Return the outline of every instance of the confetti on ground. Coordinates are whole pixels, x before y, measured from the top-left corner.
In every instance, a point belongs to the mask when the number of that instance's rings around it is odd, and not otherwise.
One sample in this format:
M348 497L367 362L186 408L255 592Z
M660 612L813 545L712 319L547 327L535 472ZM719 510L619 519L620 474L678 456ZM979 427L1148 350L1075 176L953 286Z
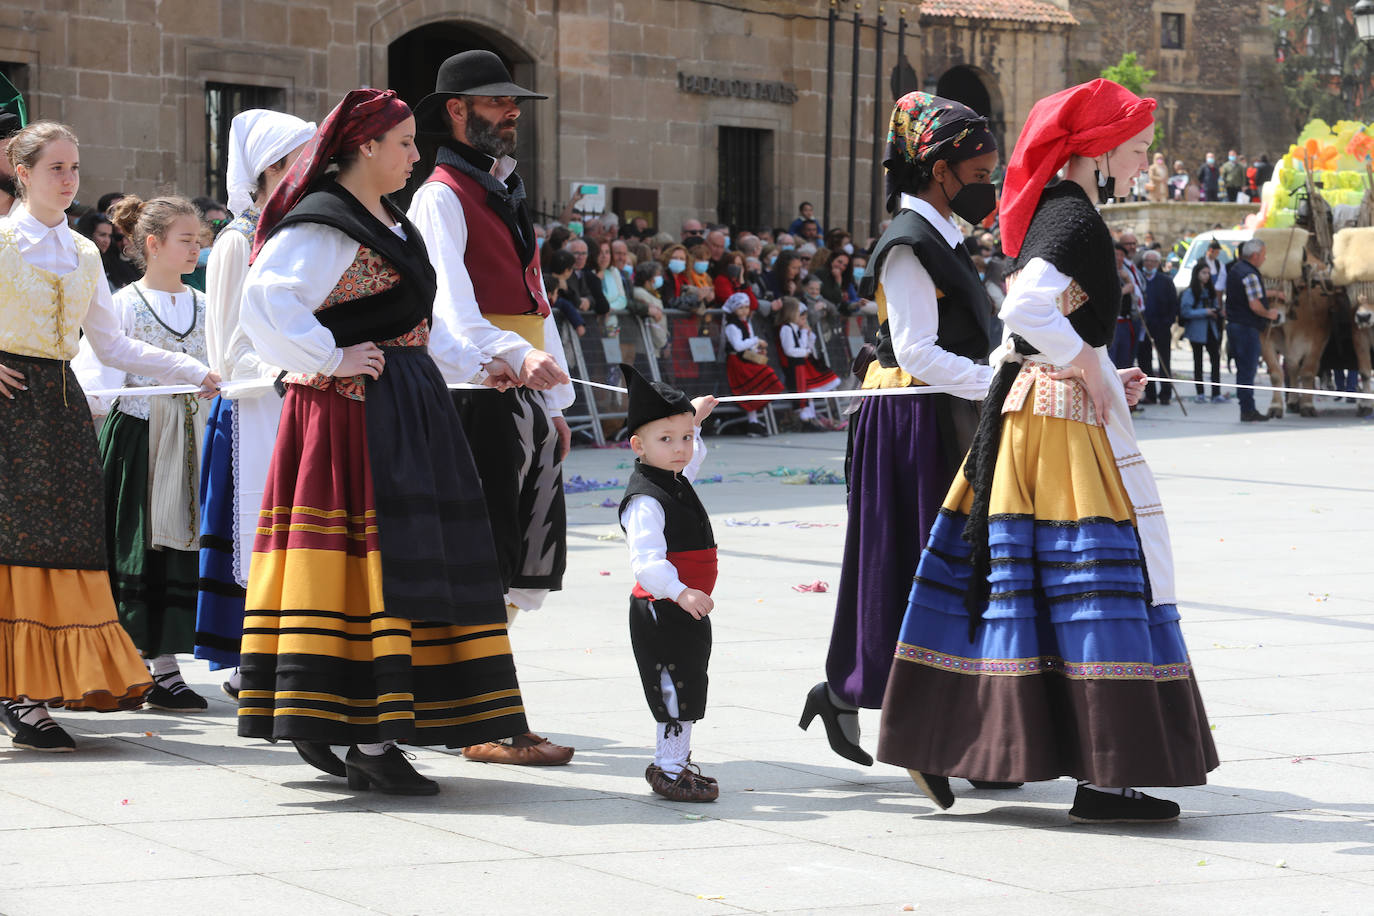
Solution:
M703 895L699 894L696 899L705 900L721 900L725 899L723 895Z
M764 521L757 517L747 519L736 519L732 517L727 517L725 521L726 527L766 527L771 524Z
M681 815L684 819L693 820L704 820L706 816L698 814L685 814Z
M1299 757L1291 759L1291 763L1296 764L1301 763L1305 761L1315 761L1316 758L1312 757Z
M811 583L795 585L791 586L794 591L806 593L823 593L828 592L829 586L825 581L817 580Z
M1207 866L1209 860L1203 859L1197 861L1197 866Z
M613 499L608 497L599 504L600 507L605 508L614 508L619 506L619 502Z
M1288 865L1284 859L1280 859L1275 862L1275 868L1288 868Z
M783 483L811 485L820 484L841 484L845 482L842 474L838 474L828 469L820 468L805 469L780 466L772 470L768 470L752 472L736 472L741 476L752 476L765 475L776 478L781 478Z
M145 737L157 737L159 733L152 731L145 731L144 734Z
M613 478L602 482L592 478L584 478L579 475L575 475L564 482L564 492L568 494L577 494L601 490L616 489L622 486L618 478Z
M618 531L610 531L597 537L597 541L619 541L624 539L624 535Z
M780 527L789 527L801 529L816 528L838 527L838 523L832 522L818 522L789 520L787 521L781 521L776 524Z
M122 805L120 806L125 806L129 805L130 801L130 800L126 798L121 800L120 804Z
M602 570L597 573L601 576L610 576L611 572L608 570Z

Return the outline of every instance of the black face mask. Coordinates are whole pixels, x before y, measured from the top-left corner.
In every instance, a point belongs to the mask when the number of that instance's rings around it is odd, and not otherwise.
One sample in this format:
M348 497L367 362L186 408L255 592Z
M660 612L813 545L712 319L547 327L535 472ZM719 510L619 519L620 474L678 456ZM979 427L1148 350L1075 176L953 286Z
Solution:
M733 264L726 267L726 275L732 280L738 281L743 275L743 268L737 264Z
M1095 170L1094 175L1098 191L1098 204L1105 205L1115 198L1115 178L1109 175L1104 178L1099 170Z
M951 199L940 185L942 190L952 211L961 218L974 225L981 223L997 206L995 186L990 183L965 183L961 181L961 188ZM959 180L956 174L955 179Z

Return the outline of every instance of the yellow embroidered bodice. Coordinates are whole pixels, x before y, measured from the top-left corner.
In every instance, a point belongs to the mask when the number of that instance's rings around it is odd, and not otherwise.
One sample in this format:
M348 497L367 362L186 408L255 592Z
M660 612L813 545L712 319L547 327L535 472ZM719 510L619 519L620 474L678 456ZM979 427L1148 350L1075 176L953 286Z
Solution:
M71 360L77 354L80 329L97 291L97 284L104 281L99 252L94 243L79 235L73 234L78 254L78 267L67 274L60 275L29 265L21 255L16 231L0 222L0 351L41 358Z

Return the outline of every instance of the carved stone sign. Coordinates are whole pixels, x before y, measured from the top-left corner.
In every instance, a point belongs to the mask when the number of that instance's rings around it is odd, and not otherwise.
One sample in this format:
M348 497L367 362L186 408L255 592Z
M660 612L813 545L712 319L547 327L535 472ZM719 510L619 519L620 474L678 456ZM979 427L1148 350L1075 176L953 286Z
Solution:
M677 78L679 91L696 94L756 100L788 105L795 104L798 98L796 87L790 83L732 79L692 75L679 72Z

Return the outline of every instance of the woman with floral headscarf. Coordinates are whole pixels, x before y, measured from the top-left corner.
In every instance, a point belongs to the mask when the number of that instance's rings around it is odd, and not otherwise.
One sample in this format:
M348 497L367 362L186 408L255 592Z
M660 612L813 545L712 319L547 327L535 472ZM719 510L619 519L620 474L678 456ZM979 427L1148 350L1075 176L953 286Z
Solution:
M1121 301L1110 232L1096 209L1144 167L1154 128L1154 99L1141 99L1116 83L1099 79L1044 98L1033 107L1008 168L1000 215L1004 250L1016 259L1001 315L1009 334L965 467L949 491L919 563L884 700L878 758L907 768L918 787L942 809L953 805L949 776L1002 781L1050 780L1067 774L1080 781L1070 819L1092 823L1168 821L1180 813L1176 803L1140 794L1132 785L1173 786L1201 784L1218 760L1178 622L1169 539L1157 488L1134 438L1128 409L1143 389L1143 372L1115 369L1107 355Z
M347 780L350 788L408 795L435 795L439 785L416 772L396 743L461 747L522 734L527 728L509 645L503 589L479 478L444 378L427 349L437 280L416 228L386 196L403 187L417 156L412 111L391 91L351 91L325 121L269 198L256 227L252 266L245 282L241 323L261 359L287 371L281 421L269 469L248 581L242 645L239 735L292 741L308 763ZM468 344L464 378L481 378L483 355ZM335 757L329 745L350 746L344 762Z
M863 399L853 419L847 461L849 518L825 681L814 686L808 695L801 722L803 729L820 714L832 750L851 761L870 766L873 758L859 746L857 709L880 707L915 567L940 503L966 450L976 421L976 404L985 395L993 372L987 365L989 308L986 293L967 254L953 215L977 224L995 208L995 190L989 179L998 162L997 146L986 119L959 103L915 91L899 99L892 114L885 161L887 205L895 217L871 254L868 276L875 281L880 327L876 358L855 367L866 389L941 385L948 393Z

